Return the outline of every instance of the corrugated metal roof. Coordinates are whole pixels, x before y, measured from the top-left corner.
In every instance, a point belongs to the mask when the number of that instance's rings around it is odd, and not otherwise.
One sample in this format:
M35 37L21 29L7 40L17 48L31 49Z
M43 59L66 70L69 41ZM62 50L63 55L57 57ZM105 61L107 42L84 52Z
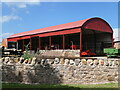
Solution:
M54 26L48 27L43 28L29 31L24 32L11 35L9 38L18 37L22 36L35 34L40 33L50 32L55 31L66 29L78 27L80 27L89 19L85 19L83 20L82 20L74 22L67 23Z
M106 32L112 32L112 29L108 23L104 20L100 18L88 18L90 19L86 19L73 22L62 24L54 26L47 27L39 29L28 31L24 32L11 35L9 38L19 37L29 35L30 36L31 35L43 33L57 31L67 29L79 27L83 27L83 28L96 30ZM88 21L93 21L90 23L88 23ZM94 21L96 20L99 20L99 22ZM100 22L104 22L104 24L102 23ZM101 25L97 25L100 24L101 23ZM107 30L104 29L105 27L106 29Z

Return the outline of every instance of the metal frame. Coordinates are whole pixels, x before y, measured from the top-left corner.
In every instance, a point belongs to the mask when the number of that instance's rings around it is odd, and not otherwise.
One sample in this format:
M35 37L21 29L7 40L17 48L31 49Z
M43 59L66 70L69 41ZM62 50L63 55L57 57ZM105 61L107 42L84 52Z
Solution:
M80 55L81 57L82 47L82 30L80 28Z
M65 48L65 35L62 35L62 39L63 45L63 51Z

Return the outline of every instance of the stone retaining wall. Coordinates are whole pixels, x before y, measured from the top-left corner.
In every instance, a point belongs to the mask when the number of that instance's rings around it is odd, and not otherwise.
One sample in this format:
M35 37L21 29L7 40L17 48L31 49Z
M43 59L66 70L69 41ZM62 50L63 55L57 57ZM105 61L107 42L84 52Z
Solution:
M22 83L30 83L49 84L61 84L59 83L68 84L82 84L101 83L109 83L113 82L114 83L118 83L118 68L120 64L120 60L118 59L78 59L80 58L72 59L57 58L53 59L46 59L34 58L31 60L25 60L22 58L17 58L11 59L8 57L4 58L1 58L0 61L0 65L2 72L2 80L3 82Z

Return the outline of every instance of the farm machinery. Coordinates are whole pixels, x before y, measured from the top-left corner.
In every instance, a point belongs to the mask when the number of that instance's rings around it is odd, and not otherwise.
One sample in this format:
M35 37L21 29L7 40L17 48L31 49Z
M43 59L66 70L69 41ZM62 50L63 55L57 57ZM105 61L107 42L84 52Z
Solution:
M109 57L119 57L120 55L120 49L112 48L104 48L104 53Z
M104 53L109 57L120 57L120 40L119 42L115 42L114 44L114 48L104 48Z

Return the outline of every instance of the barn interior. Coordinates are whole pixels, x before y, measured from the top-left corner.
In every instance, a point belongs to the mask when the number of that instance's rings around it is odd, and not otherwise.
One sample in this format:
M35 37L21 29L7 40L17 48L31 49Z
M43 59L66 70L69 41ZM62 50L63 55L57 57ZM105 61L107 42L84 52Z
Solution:
M104 48L108 48L112 47L112 34L107 32L103 32L95 30L84 29L82 33L82 44L83 42L82 47L82 51L90 50L90 52L98 54L103 54L103 50Z
M17 43L15 42L8 42L7 45L8 43L8 48L13 49L11 48L16 48L17 47Z

